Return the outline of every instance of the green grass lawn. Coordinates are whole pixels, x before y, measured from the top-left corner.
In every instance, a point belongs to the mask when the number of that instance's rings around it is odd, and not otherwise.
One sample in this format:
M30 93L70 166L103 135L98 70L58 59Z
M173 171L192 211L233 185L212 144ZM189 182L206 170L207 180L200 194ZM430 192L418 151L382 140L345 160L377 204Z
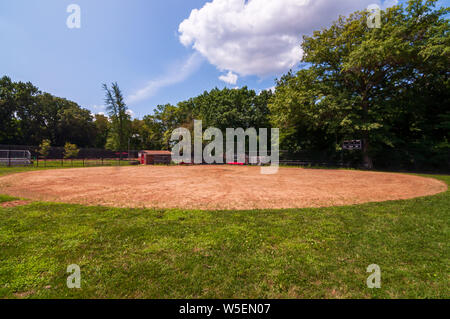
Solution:
M371 298L449 298L449 243L450 191L430 197L333 208L247 211L201 211L134 209L122 209L39 202L12 208L0 208L0 297L5 298ZM72 263L81 266L81 289L68 289L66 285L66 267ZM381 289L368 289L366 267L372 263L381 266ZM431 176L450 184L450 176ZM23 170L2 168L0 175ZM9 196L0 196L0 202L12 200Z
M63 160L53 160L43 161L45 160L34 161L31 166L12 166L10 167L0 166L0 176L7 174L17 173L22 172L26 172L32 170L61 169L72 168L92 167L111 166L129 166L131 161L124 160L106 159L102 161L101 159L93 160L75 160L65 159Z

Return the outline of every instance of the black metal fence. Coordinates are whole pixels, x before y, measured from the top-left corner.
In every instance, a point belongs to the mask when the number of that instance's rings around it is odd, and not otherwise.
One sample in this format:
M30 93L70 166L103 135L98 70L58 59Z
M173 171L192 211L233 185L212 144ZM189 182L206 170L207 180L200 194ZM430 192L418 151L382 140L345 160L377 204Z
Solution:
M105 158L137 158L138 150L130 150L128 156L128 150L119 151L115 151L95 148L80 148L78 154L74 159L92 158L96 159ZM39 152L39 146L10 145L0 145L0 150L29 150L33 159L40 155ZM52 159L59 159L64 158L64 147L51 147L48 154L47 158Z
M92 148L80 148L78 155L67 160L64 156L64 147L51 147L47 156L44 157L39 154L39 147L35 146L13 145L0 145L0 166L11 166L9 167L20 166L49 167L77 167L100 166L120 166L133 164L137 164L136 160L138 156L138 151L134 150L126 151L115 151ZM19 156L16 154L28 153L29 152L28 156Z
M130 161L134 164L133 160L138 158L138 150L122 151L116 151L92 148L81 148L77 156L72 159L64 159L64 147L51 147L48 156L44 158L38 154L39 146L8 145L0 145L0 150L14 151L17 150L30 152L33 165L46 166L59 166L63 167L68 166L98 166L127 165ZM450 173L450 152L442 152L438 154L421 154L427 152L416 152L400 150L382 152L383 156L373 158L375 169L389 170L435 172ZM280 165L305 166L341 167L352 168L362 168L362 155L361 151L349 150L338 151L334 150L319 150L313 151L309 150L294 153L285 151L280 151ZM4 160L0 160L0 166L9 166L12 161Z
M108 158L86 159L50 159L38 158L32 162L33 167L84 167L107 166L121 166L134 165L138 164L137 160L116 158Z

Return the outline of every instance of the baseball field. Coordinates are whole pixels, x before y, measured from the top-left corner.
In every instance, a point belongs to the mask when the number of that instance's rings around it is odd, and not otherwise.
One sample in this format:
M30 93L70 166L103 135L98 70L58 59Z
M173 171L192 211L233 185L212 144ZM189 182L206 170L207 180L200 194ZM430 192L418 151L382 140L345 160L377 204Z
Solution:
M8 298L337 298L446 298L449 294L449 236L450 194L447 188L450 177L445 175L422 175L346 170L283 168L275 175L261 175L258 167L210 166L141 166L54 169L0 168L0 228L0 297ZM68 289L66 267L72 264L80 265L82 289ZM377 264L381 269L381 289L371 289L366 286L367 266Z

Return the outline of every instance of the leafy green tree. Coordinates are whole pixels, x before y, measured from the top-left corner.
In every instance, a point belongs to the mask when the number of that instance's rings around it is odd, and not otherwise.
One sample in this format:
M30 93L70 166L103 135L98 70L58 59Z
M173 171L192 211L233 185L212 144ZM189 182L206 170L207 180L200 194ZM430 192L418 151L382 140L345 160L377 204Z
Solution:
M279 81L274 99L270 106L274 123L287 125L291 136L298 136L299 127L307 132L318 132L317 137L330 142L334 139L337 146L343 139L359 138L363 140L363 162L365 167L373 168L372 157L383 153L387 148L412 147L411 141L416 141L428 130L426 136L442 134L443 130L431 131L425 127L433 123L439 123L438 117L448 113L443 107L448 99L448 86L449 44L448 21L445 16L448 12L447 8L435 9L436 0L410 0L406 7L396 6L382 12L382 27L378 29L370 29L367 24L368 12L355 12L347 18L342 17L328 28L317 31L311 36L305 36L302 45L306 67L295 76L289 75ZM430 140L430 145L437 142ZM419 145L425 145L422 140Z
M156 150L163 149L163 133L162 124L152 115L146 115L141 122L141 125L137 131L141 138L142 142L142 147L140 148L147 149L152 150L152 149Z
M78 148L75 144L70 144L72 143L67 142L64 147L64 158L68 159L72 159L78 156L80 150Z
M194 120L202 120L204 128L213 126L225 131L226 128L234 128L241 127L245 129L250 127L261 128L270 128L269 113L268 103L272 95L271 91L263 91L258 94L253 90L244 87L240 89L221 89L216 88L210 91L184 101L179 102L176 106L170 104L162 105L158 105L153 115L144 117L144 121L148 131L143 133L144 139L150 142L149 145L155 146L159 145L165 149L171 149L170 138L173 130L179 127L183 127L189 129L193 134L193 124ZM155 143L158 139L160 143Z
M63 98L56 97L48 93L40 92L38 88L29 83L17 82L12 82L10 78L4 77L0 79L0 123L2 127L0 131L0 143L30 145L37 145L44 139L49 139L54 146L62 146L67 141L74 141L79 145L84 146L93 146L95 139L95 128L92 117L89 111L81 108L78 104Z
M106 144L110 128L109 120L108 119L105 115L101 114L96 114L94 117L94 123L96 132L95 133L95 145L93 145L97 148L104 148Z
M244 128L255 127L269 127L268 114L269 112L267 103L271 95L270 91L263 91L258 95L254 90L250 90L246 87L238 89L224 89L220 90L216 88L209 92L205 92L201 95L187 101L179 103L180 107L184 103L186 104L185 108L191 107L192 112L192 116L197 119L202 119L205 126L213 126L222 129L240 127Z
M303 69L295 75L290 72L277 81L276 93L269 103L270 111L271 109L270 118L274 126L280 128L280 138L284 149L288 150L292 153L299 153L303 151L322 151L328 149L332 152L336 147L336 134L343 135L340 129L339 122L334 121L334 115L333 110L328 110L325 108L318 108L317 103L323 99L323 88L321 82L317 80L315 72L310 69Z
M0 135L0 144L11 144L16 142L20 137L19 123L17 117L16 118L17 104L15 98L15 85L9 77L5 76L0 79L0 128L1 126Z
M96 129L92 114L89 110L80 108L75 104L69 105L60 111L59 131L59 135L57 140L59 145L69 141L78 145L87 146L94 145L95 139Z
M163 149L170 149L170 138L173 130L181 126L186 123L186 118L181 109L176 106L169 104L164 105L158 105L155 111L154 118L159 125L158 126L161 130L161 145Z
M14 97L16 109L15 112L16 116L19 120L18 124L19 124L20 137L15 141L19 144L30 145L38 145L41 140L45 138L45 131L42 125L43 120L41 105L38 103L37 96L42 93L31 83L16 82L18 83L14 83L15 90Z
M36 105L39 110L39 116L42 120L41 125L42 130L42 134L55 145L59 142L59 135L60 137L59 125L61 118L61 110L65 107L64 103L66 100L58 98L48 93L44 93L36 96Z

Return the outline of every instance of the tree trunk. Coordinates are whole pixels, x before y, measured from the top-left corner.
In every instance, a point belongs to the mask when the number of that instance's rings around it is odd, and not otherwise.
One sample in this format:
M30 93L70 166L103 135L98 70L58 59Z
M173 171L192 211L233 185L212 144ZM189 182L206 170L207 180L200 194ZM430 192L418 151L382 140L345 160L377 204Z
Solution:
M364 133L364 134L362 150L363 156L363 167L366 169L373 169L373 163L371 158L369 154L369 143L368 134L366 130Z
M362 142L363 142L362 148L363 158L363 167L366 169L373 169L373 163L371 158L369 154L369 132L366 128L363 132L363 138ZM367 124L368 120L368 102L364 99L362 104L363 110L363 115L364 123Z

